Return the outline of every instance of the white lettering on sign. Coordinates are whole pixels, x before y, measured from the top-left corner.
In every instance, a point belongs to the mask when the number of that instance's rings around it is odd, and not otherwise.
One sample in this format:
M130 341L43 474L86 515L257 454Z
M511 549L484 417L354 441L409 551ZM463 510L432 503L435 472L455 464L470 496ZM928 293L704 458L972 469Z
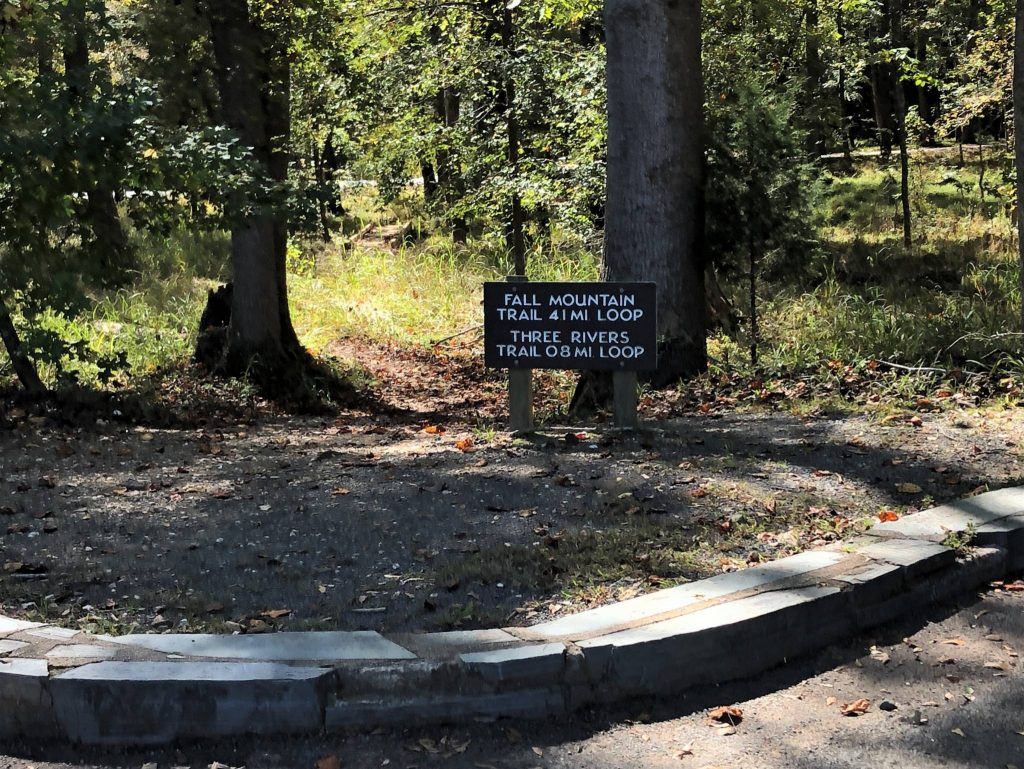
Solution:
M635 307L636 301L635 294L626 294L590 293L586 294L571 294L555 295L550 297L550 306L565 307Z
M655 286L650 283L523 283L488 283L485 287L485 357L489 366L511 368L565 368L624 371L654 370L657 362L657 306Z
M534 309L502 308L497 308L497 312L500 320L517 321L538 321L542 320L538 310Z
M537 299L535 295L527 295L511 294L505 294L504 302L506 306L535 307L539 307L540 303Z
M556 330L554 331L543 331L537 330L531 331L527 331L516 329L512 329L510 333L513 342L544 343L553 343L557 344L561 343L561 332Z
M570 342L577 343L619 344L629 344L630 341L628 332L603 331L598 332L592 331L574 331L570 333Z

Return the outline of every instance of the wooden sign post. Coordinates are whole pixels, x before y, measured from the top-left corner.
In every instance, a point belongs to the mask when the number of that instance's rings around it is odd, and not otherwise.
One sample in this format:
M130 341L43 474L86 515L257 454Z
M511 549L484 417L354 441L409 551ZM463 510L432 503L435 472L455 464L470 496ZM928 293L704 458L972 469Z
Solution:
M654 283L532 283L517 277L504 282L486 283L484 287L485 326L485 362L488 367L509 369L510 424L513 430L532 430L532 370L538 368L613 371L615 425L625 428L638 427L638 372L657 368L657 291Z
M509 369L509 422L511 430L515 432L530 432L534 428L532 403L533 395L533 369ZM508 276L507 282L523 284L528 283L528 278L524 276Z

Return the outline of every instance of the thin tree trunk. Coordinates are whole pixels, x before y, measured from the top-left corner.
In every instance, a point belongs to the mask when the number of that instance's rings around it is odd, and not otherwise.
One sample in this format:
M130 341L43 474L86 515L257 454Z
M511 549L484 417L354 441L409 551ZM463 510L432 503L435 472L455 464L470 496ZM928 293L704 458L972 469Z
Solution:
M104 282L114 284L127 282L130 272L137 266L117 209L114 191L106 182L86 180L86 199L83 215L93 233L100 268L99 273ZM86 11L86 0L70 0L63 9L64 35L63 55L65 70L65 82L71 103L76 109L83 109L93 102L93 77L89 60L88 22ZM86 168L84 173L94 173L94 169ZM105 170L98 168L100 176ZM110 79L101 75L102 80Z
M901 212L904 247L908 249L912 246L912 226L909 187L909 158L906 125L906 108L902 82L897 80L894 92L897 115L897 137L899 145L899 151L901 171Z
M451 215L450 210L463 192L461 172L446 145L447 136L436 154L436 168L437 188L441 198L450 211L446 212L454 243L464 244L468 237L468 226L464 217ZM441 123L449 132L456 127L460 118L461 106L461 98L457 92L449 88L443 88L437 93L435 105L436 113Z
M892 71L893 101L895 111L897 140L899 145L901 176L901 197L903 244L905 249L910 249L912 245L912 229L909 187L909 158L907 140L906 117L907 109L903 81L895 68L890 66ZM890 44L894 49L903 43L902 24L902 3L898 0L891 0L888 7L890 32Z
M40 379L33 363L24 353L14 325L5 303L0 300L0 336L6 349L17 377L25 389L30 395L37 396L45 395L48 391Z
M438 188L438 182L436 173L433 165L427 159L421 159L420 164L423 183L424 202L428 205L432 204L437 196Z
M1024 332L1024 0L1017 0L1015 11L1015 39L1013 81L1014 131L1016 186L1019 274L1021 301L1021 328Z
M810 125L807 135L807 150L814 158L825 152L825 115L818 107L822 92L822 86L826 72L820 51L820 40L818 0L809 0L805 6L806 29L805 36L805 103L810 121Z
M315 179L318 189L318 197L317 204L321 230L322 238L325 243L330 243L331 238L330 227L328 216L327 204L324 198L324 191L326 187L326 176L321 153L318 141L314 140L312 147Z
M893 88L892 83L894 79L891 66L887 63L878 63L870 66L870 80L877 133L881 155L886 159L891 156L893 141L893 107L892 102Z
M512 60L515 55L515 29L512 9L506 6L503 12L502 25L502 44L506 58L505 95L505 103L507 126L508 159L513 183L518 183L520 151L520 129L517 116L515 83L511 71ZM526 254L522 203L520 194L516 191L512 195L510 210L510 220L507 225L506 240L513 259L514 273L519 276L526 276Z
M852 117L849 103L846 98L847 80L846 68L840 62L838 74L838 91L840 110L840 132L844 157L847 164L852 163ZM836 23L838 38L838 44L840 48L844 47L846 40L845 18L841 6L836 15Z

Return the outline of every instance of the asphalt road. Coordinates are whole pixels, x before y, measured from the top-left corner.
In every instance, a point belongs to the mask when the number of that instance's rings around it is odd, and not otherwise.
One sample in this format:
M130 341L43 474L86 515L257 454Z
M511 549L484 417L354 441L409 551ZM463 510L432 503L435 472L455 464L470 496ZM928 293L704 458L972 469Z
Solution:
M1024 592L993 591L932 609L868 637L861 637L743 683L685 695L671 701L639 702L612 710L588 711L560 723L505 722L464 727L385 731L319 738L192 745L171 749L104 752L66 747L2 746L0 769L140 769L145 765L207 769L215 762L231 767L315 769L437 767L452 769L487 769L672 767L682 769L931 769L935 767L1002 769L1024 766L1024 682L1017 650L1024 649ZM708 708L732 704L744 712L736 726L718 725L708 719ZM843 716L839 707L863 698L871 704L862 716ZM878 707L886 700L897 707L887 712Z

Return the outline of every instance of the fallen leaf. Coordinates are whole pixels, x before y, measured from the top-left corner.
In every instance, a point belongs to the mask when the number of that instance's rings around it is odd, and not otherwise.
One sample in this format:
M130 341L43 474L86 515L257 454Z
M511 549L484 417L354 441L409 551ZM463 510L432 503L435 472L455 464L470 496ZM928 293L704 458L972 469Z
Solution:
M434 435L438 435L443 434L444 430L440 427L436 425L429 425L423 428L423 432L429 434Z
M867 712L870 707L870 701L866 699L862 698L849 703L842 704L839 711L845 716L858 716Z
M682 759L686 757L694 756L693 743L691 742L681 748L676 754L676 759Z
M837 698L833 696L830 696L826 698L826 706L830 707L832 706L837 702Z
M532 752L539 757L543 757L544 753L542 749L539 747L534 746L533 748L532 746Z
M876 646L871 646L870 653L871 658L884 664L890 663L890 655L886 652L877 648Z
M996 670L1005 671L1009 670L1009 667L1006 663L998 661L989 661L984 663L983 667L987 669L992 669Z
M917 494L922 492L922 488L916 484L907 482L896 485L896 489L899 493L908 494Z
M441 752L435 741L429 738L420 738L417 742L425 751L431 754L437 754Z
M270 619L280 619L286 617L293 612L289 609L275 609L273 610L268 610L261 613L260 616Z
M325 756L318 759L315 764L315 769L340 769L341 765L339 757L335 754L330 754L332 755Z
M959 646L963 646L965 642L961 639L955 638L949 638L938 642L941 644Z
M951 731L952 733L961 737L965 737L966 736L964 732L960 729L958 728L953 728Z
M469 452L473 448L474 444L473 439L468 437L461 440L455 442L455 447L460 451L464 453Z
M743 712L740 708L732 706L721 706L713 709L709 711L708 715L711 720L731 724L739 723L743 717Z
M896 512L889 510L885 510L878 513L878 517L881 522L891 522L899 520L899 516Z

